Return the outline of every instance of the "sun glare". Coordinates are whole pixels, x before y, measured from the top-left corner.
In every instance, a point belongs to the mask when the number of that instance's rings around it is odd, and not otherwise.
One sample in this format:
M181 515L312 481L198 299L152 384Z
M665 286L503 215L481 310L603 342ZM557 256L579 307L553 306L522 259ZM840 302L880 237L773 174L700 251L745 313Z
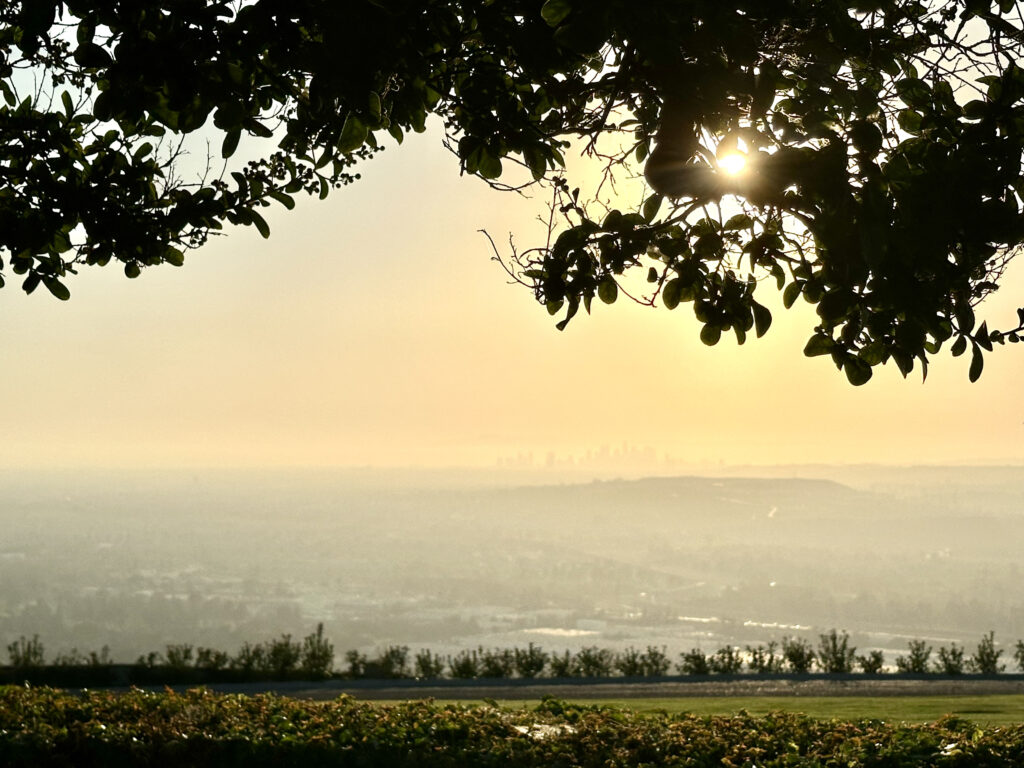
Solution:
M723 172L729 175L734 176L742 173L745 168L747 163L747 159L745 154L741 152L729 152L721 157L718 161L718 165Z

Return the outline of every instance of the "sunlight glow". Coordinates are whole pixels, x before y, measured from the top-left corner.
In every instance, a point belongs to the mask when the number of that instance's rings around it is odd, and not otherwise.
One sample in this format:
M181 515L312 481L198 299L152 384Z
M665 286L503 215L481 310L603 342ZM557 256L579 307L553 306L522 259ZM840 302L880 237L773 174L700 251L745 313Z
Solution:
M742 173L747 164L747 158L745 154L737 151L724 154L718 161L719 168L725 173L732 176Z

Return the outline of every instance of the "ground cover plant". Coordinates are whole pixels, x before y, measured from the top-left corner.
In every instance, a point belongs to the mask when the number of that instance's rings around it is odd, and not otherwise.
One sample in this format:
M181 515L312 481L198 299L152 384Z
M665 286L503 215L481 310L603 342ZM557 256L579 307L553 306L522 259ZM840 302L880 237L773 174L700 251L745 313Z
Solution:
M421 701L380 708L345 696L331 702L312 702L269 696L217 695L200 689L184 694L132 691L126 694L86 693L80 696L49 688L0 687L0 764L8 766L185 764L189 765L502 766L761 766L885 765L890 766L1009 766L1024 763L1024 726L983 729L964 719L948 718L928 725L899 725L877 720L826 721L793 714L706 716L687 714L640 714L600 706L584 707L547 698L533 709L516 711L490 706L468 708Z

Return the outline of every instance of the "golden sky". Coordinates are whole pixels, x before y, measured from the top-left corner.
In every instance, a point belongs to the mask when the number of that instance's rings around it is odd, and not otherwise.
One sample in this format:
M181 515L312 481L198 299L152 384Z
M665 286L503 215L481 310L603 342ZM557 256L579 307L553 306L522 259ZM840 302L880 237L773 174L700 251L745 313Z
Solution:
M4 466L491 466L510 457L531 455L537 464L627 446L642 456L636 469L672 467L812 462L967 463L1024 461L1024 416L1020 397L1024 360L1020 346L1002 348L989 357L980 383L967 382L967 359L938 358L924 386L918 373L904 381L892 366L878 370L870 384L855 390L826 358L805 359L800 352L814 324L810 308L777 312L769 335L738 348L730 336L712 349L698 341L699 326L685 304L672 313L619 303L576 318L562 334L525 289L509 286L478 229L487 229L503 244L511 230L525 246L536 237L543 202L495 192L473 178L459 178L456 159L442 149L436 131L389 150L363 168L364 179L323 201L303 200L294 212L268 208L273 237L265 242L252 229L236 230L187 256L185 267L149 269L132 282L116 267L86 269L70 282L72 301L61 304L42 290L27 298L13 279L0 294L5 395L0 417L0 462ZM1002 289L980 312L996 327L1009 325L1024 302L1024 266L1016 263ZM760 295L773 309L780 306L767 284Z

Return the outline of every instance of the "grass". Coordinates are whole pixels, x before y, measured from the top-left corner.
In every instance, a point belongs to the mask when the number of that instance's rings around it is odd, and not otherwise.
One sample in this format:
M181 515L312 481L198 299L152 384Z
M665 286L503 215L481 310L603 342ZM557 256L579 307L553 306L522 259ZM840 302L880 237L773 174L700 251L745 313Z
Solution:
M743 710L755 716L780 711L805 714L814 718L847 720L873 719L899 723L926 723L935 721L946 715L956 715L980 725L1011 725L1024 723L1024 695L986 695L980 696L834 697L739 697L590 699L566 699L573 703L587 706L602 705L644 713L692 713L702 715L730 715ZM498 700L498 706L510 709L533 708L540 700ZM473 705L482 701L451 701L438 699L435 703ZM396 701L375 701L379 704L394 704Z

